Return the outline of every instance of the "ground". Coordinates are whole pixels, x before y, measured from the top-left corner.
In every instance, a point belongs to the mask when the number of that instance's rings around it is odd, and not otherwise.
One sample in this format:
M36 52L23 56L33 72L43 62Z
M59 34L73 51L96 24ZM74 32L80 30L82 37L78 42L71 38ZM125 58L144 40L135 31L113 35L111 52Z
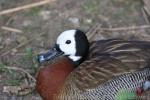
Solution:
M26 76L22 72L9 69L6 67L14 67L21 68L27 71L34 77L36 77L36 73L40 66L36 63L35 58L38 53L43 52L49 48L54 44L57 37L59 33L67 29L78 28L87 31L91 29L95 24L99 24L99 28L111 28L138 26L147 25L145 18L142 11L143 4L141 0L56 0L53 2L49 3L42 6L29 9L22 10L17 12L4 15L0 15L0 27L5 26L21 30L21 33L8 31L1 28L0 31L0 100L41 100L40 96L34 91L33 91L27 95L22 96L16 95L12 93L5 93L4 88L6 86L19 86L23 84L26 80ZM104 32L99 30L97 39L110 38L117 38L132 39L149 40L148 34L149 30L142 27L142 28L135 30L128 30L110 31ZM40 1L38 0L0 0L0 11L11 8L28 4Z

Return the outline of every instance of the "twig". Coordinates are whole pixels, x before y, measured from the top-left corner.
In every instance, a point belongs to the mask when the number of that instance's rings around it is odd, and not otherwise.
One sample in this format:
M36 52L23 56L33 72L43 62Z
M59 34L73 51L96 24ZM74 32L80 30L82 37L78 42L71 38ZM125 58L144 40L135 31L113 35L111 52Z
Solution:
M150 25L147 25L135 26L122 27L112 28L103 28L98 24L96 24L91 28L90 29L86 34L89 40L91 41L93 38L97 33L97 32L102 31L127 31L132 30L143 29L150 28Z
M134 26L126 27L112 28L100 28L100 30L107 31L123 31L132 30L143 29L150 28L150 25L144 25L140 26Z
M34 3L22 6L21 6L14 8L9 9L1 11L0 14L1 15L3 15L15 12L22 10L27 9L34 7L35 7L47 4L55 0L44 0L42 1L41 1Z
M93 41L92 40L96 34L96 31L99 29L96 29L100 27L98 23L96 24L91 28L90 28L86 34L88 38L89 41Z
M20 71L24 73L35 82L36 82L36 79L29 74L31 73L29 73L23 69L21 68L16 67L12 67L6 66L5 68L12 70Z
M144 7L146 11L148 14L149 16L150 14L150 8L149 4L150 6L150 1L148 0L143 0L144 4Z
M5 26L8 26L13 20L15 16L14 15L13 13L10 18L9 16L9 18L7 22L6 22Z
M149 24L150 23L148 18L148 14L145 7L143 7L142 10L143 16L147 24Z
M18 29L13 28L4 26L2 26L1 29L8 31L19 33L23 33L23 31Z

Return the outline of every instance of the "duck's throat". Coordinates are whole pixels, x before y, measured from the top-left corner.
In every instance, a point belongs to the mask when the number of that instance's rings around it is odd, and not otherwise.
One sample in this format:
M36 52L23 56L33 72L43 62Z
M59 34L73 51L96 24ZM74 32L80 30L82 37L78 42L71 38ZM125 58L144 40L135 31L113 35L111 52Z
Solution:
M68 56L71 60L75 62L81 59L81 56L75 56L69 55L71 56Z

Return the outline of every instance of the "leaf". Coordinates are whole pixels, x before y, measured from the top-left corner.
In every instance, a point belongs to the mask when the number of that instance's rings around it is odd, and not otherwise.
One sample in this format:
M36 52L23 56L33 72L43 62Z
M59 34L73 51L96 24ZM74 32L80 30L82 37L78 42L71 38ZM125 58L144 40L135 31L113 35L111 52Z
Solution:
M33 52L32 48L26 48L26 57L31 58L32 58L33 54Z

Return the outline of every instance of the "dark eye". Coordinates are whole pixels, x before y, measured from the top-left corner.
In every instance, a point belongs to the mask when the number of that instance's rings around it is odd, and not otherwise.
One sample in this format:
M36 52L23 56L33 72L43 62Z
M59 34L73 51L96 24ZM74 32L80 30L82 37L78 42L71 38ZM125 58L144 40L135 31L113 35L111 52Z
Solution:
M66 43L66 44L70 44L71 42L71 40L67 40Z

